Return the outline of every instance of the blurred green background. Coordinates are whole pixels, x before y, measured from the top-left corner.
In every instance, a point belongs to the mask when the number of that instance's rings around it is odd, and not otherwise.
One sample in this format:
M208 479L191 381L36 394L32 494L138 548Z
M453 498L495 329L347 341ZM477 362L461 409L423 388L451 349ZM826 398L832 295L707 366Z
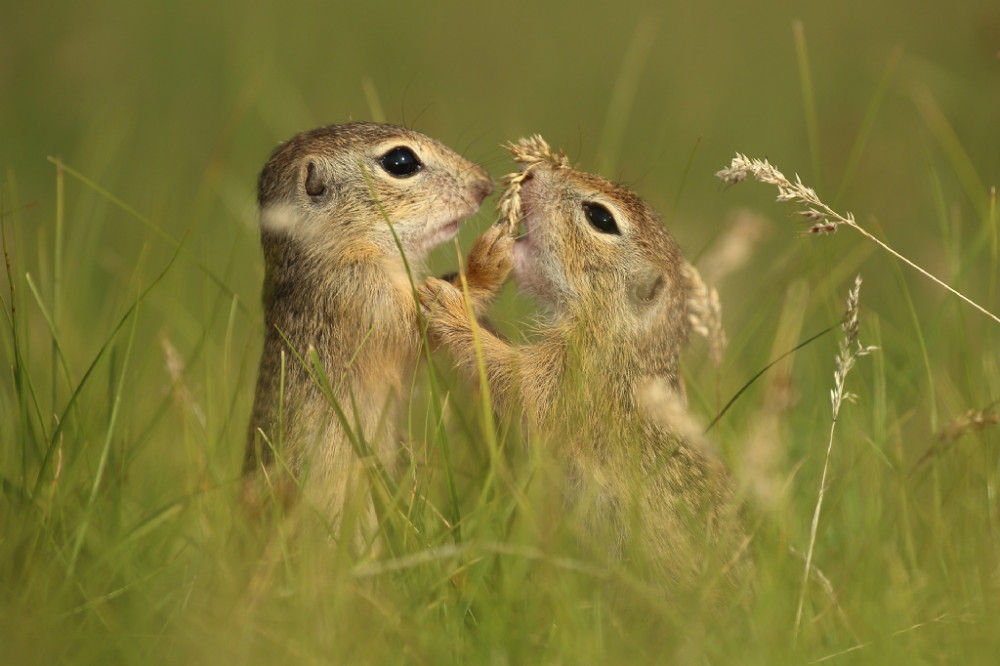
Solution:
M537 131L586 168L630 185L659 209L689 257L699 259L737 210L745 206L770 220L738 274L719 281L727 329L735 347L721 385L731 395L770 355L780 296L796 278L819 287L809 301L809 331L834 321L853 270L866 276L864 306L879 313L899 338L885 352L917 373L914 326L929 326L932 339L947 332L947 320L972 312L850 232L822 239L799 237L805 227L760 184L724 192L713 175L737 151L770 160L789 175L797 172L830 206L855 212L859 221L908 256L994 311L999 310L996 289L996 230L989 225L989 192L1000 168L1000 7L992 1L898 3L887 1L839 3L607 3L397 4L376 8L359 3L21 3L7 7L0 35L0 160L7 169L6 206L25 206L8 226L15 274L31 272L42 295L52 298L56 169L45 157L53 155L135 209L190 251L150 297L140 340L168 339L186 357L204 336L209 350L220 343L234 294L241 310L231 325L234 347L253 359L260 323L258 296L262 273L254 217L254 179L272 147L300 130L351 119L379 119L415 127L488 167L497 179L512 167L500 144ZM62 303L57 304L69 360L83 368L133 294L161 271L174 246L73 178L66 182ZM954 355L969 361L998 338L975 317L967 340L955 339ZM489 202L461 236L464 248L489 219ZM225 375L244 390L251 383L240 359ZM454 267L453 248L436 253L433 270ZM801 20L807 57L797 54L793 22ZM198 262L224 281L227 290L214 289ZM248 390L236 396L235 410L246 412ZM809 96L803 96L802 64L808 63ZM159 360L149 371L165 380Z
M17 293L0 277L6 304L16 303L23 351L35 382L34 404L26 408L10 372L0 380L0 454L7 483L30 482L44 453L44 432L130 305L163 272L181 239L186 250L139 306L131 353L125 348L133 319L117 336L81 394L67 450L77 446L81 467L92 471L117 392L125 392L111 459L134 520L198 484L225 483L236 477L260 343L259 290L263 272L253 207L256 176L272 148L298 131L353 119L386 120L424 131L501 176L513 166L499 144L538 132L586 169L626 183L656 207L691 259L707 257L732 221L748 215L765 220L745 262L718 280L731 350L718 375L698 350L687 361L693 409L705 420L763 364L808 335L836 322L854 273L862 272L862 343L880 345L879 357L857 371L858 423L843 426L856 443L845 457L842 481L862 479L856 492L896 492L870 476L903 470L934 447L936 433L968 409L985 409L1000 397L1000 328L847 229L823 238L801 235L806 226L762 184L723 189L714 175L737 151L770 160L789 176L797 172L827 202L990 310L998 313L996 206L989 189L1000 181L1000 4L996 0L785 2L370 3L148 2L5 2L0 23L0 159L7 254ZM800 548L811 513L828 422L835 339L830 336L805 349L768 390L753 388L715 432L736 468L755 413L782 391L783 463L772 464L804 498L790 509ZM924 526L952 528L958 541L987 533L971 547L985 581L995 575L997 442L988 430L959 469L907 492L976 511L967 525L939 511ZM873 534L899 516L882 515L848 492L841 526L865 524ZM59 158L94 184L65 174L60 287L56 288L57 171L48 156ZM49 329L26 275L58 328L71 384L52 365ZM531 307L507 292L497 311L517 322L530 317ZM460 235L463 248L489 223L493 199ZM865 569L849 557L843 576L880 581L881 564ZM828 552L842 554L851 534L831 527ZM454 248L442 248L433 257L432 271L454 267ZM147 225L97 190L98 186L149 219ZM29 436L22 426L24 408L41 415ZM12 555L2 575L12 581L24 573ZM915 572L922 551L911 543L905 570ZM9 506L4 511L29 533L31 520ZM8 598L5 618L33 595ZM942 610L930 603L914 621ZM10 331L3 350L13 365ZM808 458L802 478L790 470ZM948 560L931 546L924 557ZM887 620L881 634L903 626Z
M941 275L957 269L941 249L943 232L959 246L974 239L986 192L967 189L994 184L1000 163L1000 58L1000 5L986 1L900 3L887 1L838 3L578 3L418 4L308 3L8 3L0 35L0 159L13 175L18 203L32 205L22 213L18 268L34 272L44 287L51 267L45 256L55 213L55 169L45 156L57 156L177 237L189 232L186 243L252 307L261 273L253 221L254 178L273 145L302 129L354 119L381 118L425 131L502 176L511 166L498 144L537 131L585 167L630 184L662 212L690 256L702 251L735 205L756 205L777 223L739 285L722 285L733 337L753 310L766 307L775 276L773 257L796 245L803 257L822 241L798 239L779 208L764 205L774 193L751 187L723 194L712 174L737 151L770 159L790 175L797 172L833 206L854 211L864 224L876 219L891 244ZM66 189L66 273L84 297L67 304L66 323L85 331L125 281L137 250L156 236L116 210L91 220L89 207L106 205L72 181ZM797 18L804 25L817 123L818 161L812 157L792 25ZM201 321L202 313L179 286L163 320L168 327ZM856 167L846 173L872 99L884 92ZM940 123L949 125L968 170L952 168ZM985 300L986 276L966 274L958 285ZM152 259L139 275L148 278L158 268Z

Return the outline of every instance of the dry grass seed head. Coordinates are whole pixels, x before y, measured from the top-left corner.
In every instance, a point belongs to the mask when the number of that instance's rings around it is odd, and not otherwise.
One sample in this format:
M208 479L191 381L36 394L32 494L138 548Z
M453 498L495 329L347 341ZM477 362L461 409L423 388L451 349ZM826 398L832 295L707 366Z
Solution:
M942 442L949 443L954 441L967 434L973 433L997 425L1000 421L1000 416L992 412L992 407L985 410L969 410L959 417L945 425L936 435L937 439Z
M858 341L859 331L859 294L862 281L861 276L857 275L853 288L849 290L844 317L841 326L844 335L840 342L838 354L836 358L835 385L831 392L831 398L833 406L833 418L836 420L841 404L844 400L853 400L855 396L843 390L847 374L853 366L857 357L867 355L876 350L875 346L862 347Z
M821 201L815 191L803 184L796 174L795 184L790 181L777 169L766 160L751 159L738 152L728 167L717 172L715 176L728 185L737 184L750 175L760 182L778 187L777 202L794 202L805 209L799 212L807 219L815 222L806 232L820 235L835 232L842 223L855 230L895 257L990 318L1000 324L1000 318L895 250L885 242L879 239L858 225L851 212L841 215Z
M682 266L682 271L690 286L688 301L688 317L694 332L704 337L708 341L710 357L717 368L721 366L728 342L722 324L721 302L716 288L707 286L702 279L699 272L689 263L685 261Z
M717 284L730 275L742 269L748 264L760 242L771 232L772 222L767 217L747 208L736 208L727 215L724 230L702 255L698 262L701 274L708 283Z
M498 219L497 224L504 226L512 235L520 222L522 214L521 209L520 186L538 164L547 163L556 168L572 168L568 158L562 151L555 152L540 135L535 134L527 138L522 138L516 143L508 143L505 147L522 167L519 171L508 174L502 178L504 190L497 204Z
M751 176L759 182L777 187L779 191L776 200L780 202L794 202L807 208L799 214L814 223L807 232L812 234L822 234L835 232L840 224L845 223L856 227L856 223L851 213L841 216L824 204L813 189L804 185L797 174L793 183L780 171L766 160L752 159L738 152L728 167L718 171L715 175L727 185L737 184Z
M951 421L935 434L935 441L930 447L917 461L914 465L915 469L946 450L958 440L968 434L973 434L985 429L997 426L1000 422L1000 416L993 411L997 402L983 409L971 409Z

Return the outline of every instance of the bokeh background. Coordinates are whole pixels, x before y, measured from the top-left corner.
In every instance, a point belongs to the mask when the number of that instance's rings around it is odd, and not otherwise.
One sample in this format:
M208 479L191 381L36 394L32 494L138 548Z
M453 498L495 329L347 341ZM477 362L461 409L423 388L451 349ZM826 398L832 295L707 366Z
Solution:
M252 359L261 321L257 302L262 271L254 218L254 179L272 147L300 130L355 119L376 119L413 126L487 166L497 179L512 167L500 143L539 132L582 166L632 186L658 209L690 258L700 260L743 208L758 217L739 273L717 280L734 349L719 391L729 395L763 364L773 344L781 296L796 279L809 285L807 330L818 330L838 317L839 301L855 270L867 278L864 305L896 330L885 352L921 377L916 329L926 326L931 340L949 334L948 320L972 312L850 232L827 238L801 237L804 226L760 184L724 191L713 175L736 151L771 160L790 176L797 172L830 206L848 211L895 248L996 312L996 230L989 217L989 191L1000 168L1000 8L994 2L904 3L885 1L852 3L605 3L401 4L378 8L352 3L15 3L7 8L0 41L0 159L7 170L6 207L24 206L8 225L15 274L30 272L41 293L52 299L56 202L56 157L133 209L189 251L150 296L140 341L167 340L185 355L203 343L210 363L228 325L236 348ZM160 273L174 250L172 243L84 183L69 176L65 186L63 294L56 308L70 357L84 368L136 291ZM953 339L955 357L969 361L998 339L975 318L970 340ZM464 248L489 220L489 203L460 237ZM240 358L227 371L231 387L250 383ZM453 247L437 252L431 269L454 267ZM223 280L225 289L216 289L199 265ZM234 409L246 411L247 391L240 392ZM239 313L231 323L226 316L236 297ZM45 327L37 308L31 308L34 324ZM802 25L797 51L794 23Z
M989 190L1000 181L1000 4L994 0L805 2L505 2L501 3L147 2L5 2L0 23L0 159L7 257L17 290L11 297L7 273L0 280L7 310L16 302L23 352L35 378L34 411L45 424L68 403L72 387L52 365L49 329L40 302L55 321L70 378L78 382L108 338L114 341L78 399L75 433L104 433L117 392L125 387L112 453L133 517L207 478L219 484L236 478L260 341L259 290L263 272L253 211L256 176L273 146L297 132L324 124L367 118L403 124L431 135L500 176L513 166L500 144L537 132L585 168L628 184L656 207L690 258L711 258L731 229L752 229L736 243L746 258L707 275L719 289L731 349L720 371L710 364L699 341L686 362L693 410L705 421L766 362L837 320L854 273L862 273L862 342L880 345L879 359L857 373L862 416L844 464L864 488L883 487L865 467L902 469L941 447L935 434L968 410L988 410L1000 396L999 328L847 228L828 238L803 235L806 225L763 184L723 188L714 175L737 151L770 160L788 175L797 173L828 203L993 312L999 312L996 203ZM764 498L792 485L813 498L828 426L835 335L807 347L771 381L751 388L715 432L729 461L758 474ZM995 575L997 442L989 432L973 446L942 454L967 457L948 482L917 490L976 506L975 519L955 538L991 533L974 554L986 580ZM0 444L5 480L29 478L44 453L42 427L25 437L23 399L10 372L0 380ZM513 330L532 317L532 307L509 290L496 312ZM760 426L783 445L755 462L746 460L747 433ZM464 248L491 221L491 199L459 237ZM82 435L76 445L83 469L95 467L99 442ZM170 265L125 328L111 336L129 306ZM881 573L846 556L845 572L875 579ZM432 270L453 269L455 249L435 252ZM851 536L835 529L827 536L832 552L843 554ZM787 509L801 519L803 541L812 505ZM782 414L778 424L759 425L761 409ZM12 336L4 329L6 364L14 365ZM59 186L52 156L70 167ZM876 528L890 515L851 519ZM810 460L800 478L789 471ZM170 264L178 241L186 249Z

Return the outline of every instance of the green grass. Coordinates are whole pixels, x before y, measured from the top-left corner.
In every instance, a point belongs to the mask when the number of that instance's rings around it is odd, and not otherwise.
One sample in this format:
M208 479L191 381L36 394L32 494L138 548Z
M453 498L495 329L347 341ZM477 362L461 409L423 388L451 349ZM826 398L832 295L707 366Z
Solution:
M0 278L0 343L6 363L0 379L0 649L3 663L793 663L994 663L1000 648L1000 439L992 418L1000 398L1000 327L847 229L826 237L803 236L796 216L760 184L721 190L713 175L738 150L798 173L838 210L993 313L999 313L996 186L1000 174L993 2L983 0L916 13L901 26L891 2L787 11L780 3L735 4L721 12L687 4L580 5L571 27L562 8L514 3L480 8L399 6L373 22L365 6L300 9L66 3L57 16L21 2L0 26L1 216L6 267ZM683 360L692 412L706 424L753 375L805 339L838 322L853 275L862 273L860 340L880 350L859 360L846 382L859 399L843 406L836 428L812 560L830 585L809 581L798 638L793 628L830 425L830 398L839 331L822 336L777 363L747 387L710 432L746 487L756 571L754 595L714 607L696 596L666 600L649 591L625 565L605 562L580 548L552 493L557 462L494 425L440 356L415 376L406 424L411 462L390 485L393 551L336 548L324 519L306 508L262 534L245 521L238 502L238 476L261 338L259 296L262 268L253 217L255 175L273 144L299 130L351 117L407 122L502 175L512 166L498 144L537 131L587 169L627 182L659 209L689 257L706 256L735 209L747 208L771 220L743 267L718 282L730 348L718 371L695 340ZM528 336L533 308L508 288L492 310L500 328ZM983 412L985 428L948 429L971 410ZM491 221L488 209L465 227L462 248ZM454 247L431 258L435 273L455 268ZM514 32L532 48L511 47Z

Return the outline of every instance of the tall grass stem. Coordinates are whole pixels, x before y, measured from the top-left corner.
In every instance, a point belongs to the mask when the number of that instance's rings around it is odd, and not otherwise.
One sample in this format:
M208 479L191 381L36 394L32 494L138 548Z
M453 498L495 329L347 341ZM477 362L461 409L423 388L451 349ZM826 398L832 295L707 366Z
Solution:
M89 524L96 504L98 492L103 480L117 423L123 389L126 379L135 335L138 312L133 317L121 370L120 370L113 398L112 408L106 433L99 460L85 508L72 548L67 569L67 583L72 582L73 576L84 539L89 528Z
M813 189L804 185L799 177L792 183L776 168L766 160L751 159L744 155L738 153L729 166L717 172L716 176L728 184L736 184L743 181L748 175L752 175L757 181L775 186L780 190L776 201L795 203L801 207L800 214L806 219L814 223L808 232L815 234L824 234L834 232L842 224L852 228L900 261L906 264L990 318L1000 325L1000 318L907 258L857 224L852 213L841 215L835 211L822 201Z
M634 31L610 96L606 120L601 135L598 153L600 161L599 168L602 173L613 173L617 170L623 139L632 107L636 97L643 67L654 44L657 28L656 23L644 20L639 23Z
M61 164L56 162L56 204L53 275L51 314L51 332L52 336L51 349L51 400L53 419L55 418L56 407L59 403L58 394L58 363L62 355L59 343L59 335L61 315L63 260L63 244L65 205L65 179Z
M818 123L818 118L809 62L806 36L803 22L796 19L793 23L794 40L805 114L807 129L808 142L814 177L817 183L822 183Z
M806 591L810 577L819 520L827 486L826 484L834 439L834 434L841 407L845 400L851 400L855 397L845 390L846 376L853 367L857 357L867 355L874 351L874 347L862 347L858 341L859 329L858 315L860 287L862 282L860 275L855 278L854 286L849 292L843 321L841 325L844 335L840 343L834 376L834 387L831 391L832 416L824 462L816 503L810 527L809 541L805 559L805 569L797 605L794 627L793 640L797 640L800 629Z

